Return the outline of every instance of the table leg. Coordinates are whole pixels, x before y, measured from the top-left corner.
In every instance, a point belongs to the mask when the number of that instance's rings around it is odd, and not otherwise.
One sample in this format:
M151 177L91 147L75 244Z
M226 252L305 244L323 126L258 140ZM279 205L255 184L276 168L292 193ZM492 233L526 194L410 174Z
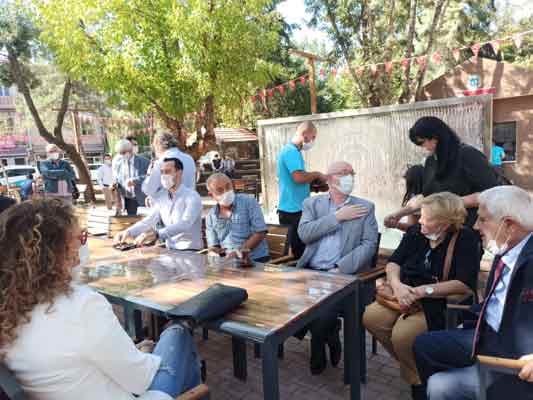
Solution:
M359 290L357 285L355 291L346 297L344 301L344 319L345 323L344 330L344 339L345 355L344 364L345 368L344 373L344 378L345 384L350 384L350 400L360 400L361 371L360 354L361 349L359 348L361 341L360 337L361 333L360 308Z
M246 382L247 376L247 366L246 343L244 340L234 337L232 337L233 366L234 370L234 376L238 379Z
M264 400L279 400L280 397L279 392L279 382L278 359L278 344L266 342L261 346L262 354L262 363L263 385Z

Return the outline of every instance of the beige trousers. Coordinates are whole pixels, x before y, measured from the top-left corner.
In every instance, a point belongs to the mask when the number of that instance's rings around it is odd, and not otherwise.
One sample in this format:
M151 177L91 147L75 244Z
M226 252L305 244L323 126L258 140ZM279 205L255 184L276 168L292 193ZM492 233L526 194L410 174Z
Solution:
M105 203L106 206L108 210L111 210L113 205L113 197L112 190L108 187L103 187L102 185L102 190L104 195Z
M406 316L374 302L366 308L363 317L363 323L366 328L385 348L391 355L399 361L400 367L400 372L403 379L412 385L418 385L421 383L417 371L412 348L415 339L418 335L427 331L427 325L425 317L422 311L412 315Z

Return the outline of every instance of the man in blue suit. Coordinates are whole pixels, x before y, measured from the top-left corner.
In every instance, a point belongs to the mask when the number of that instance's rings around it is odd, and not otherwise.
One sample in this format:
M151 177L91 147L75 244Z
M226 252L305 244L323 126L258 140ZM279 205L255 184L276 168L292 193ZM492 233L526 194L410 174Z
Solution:
M525 190L512 186L498 186L482 192L479 199L478 219L474 228L479 230L485 247L496 256L489 277L483 303L476 307L477 317L476 321L465 321L463 329L431 332L421 335L415 340L414 351L418 370L422 380L427 383L427 396L430 400L459 399L477 399L480 392L479 376L475 356L479 354L499 357L533 359L533 199ZM491 373L488 379L487 399L495 400L507 397L518 400L533 399L533 363L531 362L517 375L507 375L499 373Z

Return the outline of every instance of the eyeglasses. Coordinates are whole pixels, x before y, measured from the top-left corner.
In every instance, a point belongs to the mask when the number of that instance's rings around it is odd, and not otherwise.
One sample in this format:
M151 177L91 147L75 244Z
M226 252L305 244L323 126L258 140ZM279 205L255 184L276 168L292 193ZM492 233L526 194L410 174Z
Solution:
M87 229L83 229L81 233L78 238L79 239L82 246L86 244L88 239L88 231Z

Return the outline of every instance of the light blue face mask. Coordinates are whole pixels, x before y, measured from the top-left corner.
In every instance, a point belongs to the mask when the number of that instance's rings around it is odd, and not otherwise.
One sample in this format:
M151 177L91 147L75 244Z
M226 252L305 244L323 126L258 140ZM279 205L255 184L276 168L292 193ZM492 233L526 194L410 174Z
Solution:
M354 179L352 175L343 175L338 178L339 182L339 184L335 186L340 192L346 195L350 195L353 190L354 183Z

